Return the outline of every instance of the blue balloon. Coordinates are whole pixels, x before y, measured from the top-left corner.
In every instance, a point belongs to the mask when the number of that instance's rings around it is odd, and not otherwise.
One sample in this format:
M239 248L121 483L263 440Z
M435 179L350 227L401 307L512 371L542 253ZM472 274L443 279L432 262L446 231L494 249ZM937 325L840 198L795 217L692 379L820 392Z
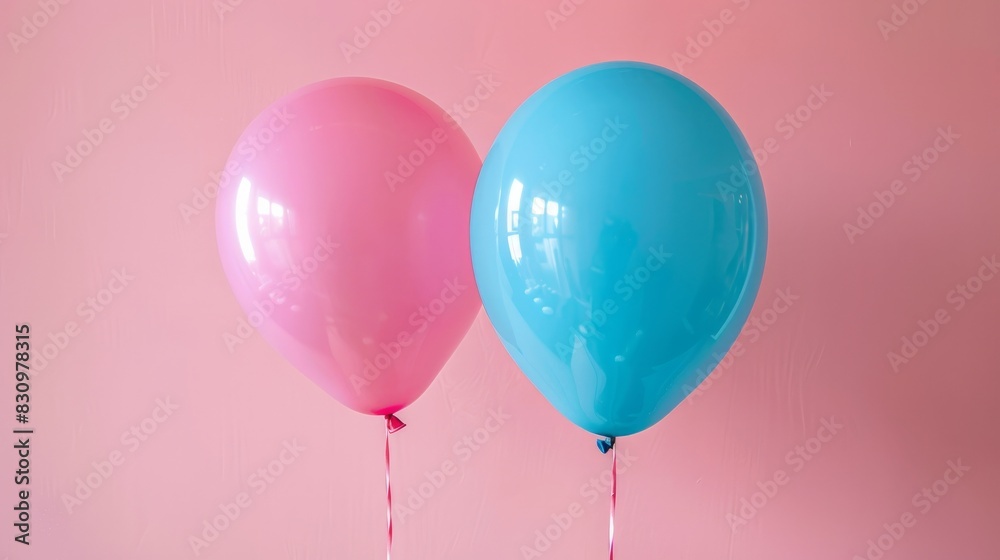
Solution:
M610 438L638 433L662 419L708 376L732 345L746 321L761 283L766 250L766 213L763 189L751 150L732 118L708 93L689 80L665 68L637 62L610 62L583 67L550 82L525 101L506 123L486 157L475 192L471 218L471 246L475 276L487 314L508 352L537 388L565 417L589 432Z

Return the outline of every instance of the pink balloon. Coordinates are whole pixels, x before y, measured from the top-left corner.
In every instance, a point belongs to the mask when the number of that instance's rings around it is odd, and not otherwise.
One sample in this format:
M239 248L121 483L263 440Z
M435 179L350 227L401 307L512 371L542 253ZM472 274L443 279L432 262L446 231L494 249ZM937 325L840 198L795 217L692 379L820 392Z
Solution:
M364 414L392 414L413 402L425 391L467 332L481 305L472 270L469 245L469 220L472 196L481 161L471 142L443 110L422 95L393 83L367 78L337 78L309 85L281 99L254 120L240 138L226 167L231 179L220 187L216 212L217 241L225 274L251 325L296 368L345 405Z

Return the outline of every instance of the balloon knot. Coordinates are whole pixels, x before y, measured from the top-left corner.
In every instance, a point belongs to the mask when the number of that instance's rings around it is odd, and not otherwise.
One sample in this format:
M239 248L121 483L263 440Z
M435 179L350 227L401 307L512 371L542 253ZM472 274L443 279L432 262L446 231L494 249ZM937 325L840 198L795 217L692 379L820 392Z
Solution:
M597 440L597 446L601 453L605 454L614 447L616 441L616 437L605 437L605 438Z
M406 426L399 418L392 414L385 415L387 430L388 428L389 433L394 433L398 431Z

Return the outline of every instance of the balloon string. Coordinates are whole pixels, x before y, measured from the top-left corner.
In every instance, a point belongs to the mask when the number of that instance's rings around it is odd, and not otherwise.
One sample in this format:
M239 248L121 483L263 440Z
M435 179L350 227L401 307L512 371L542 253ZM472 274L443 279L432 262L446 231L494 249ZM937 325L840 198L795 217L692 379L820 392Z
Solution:
M611 450L612 456L612 481L610 507L609 543L610 560L614 560L614 544L615 522L616 499L617 489L617 463L616 450L612 444Z
M386 421L385 454L385 469L387 512L387 543L386 556L387 560L391 560L392 539L393 535L392 518L392 501L390 477L390 454L389 435L405 427L405 424L392 414L389 414L384 416Z
M597 441L597 445L600 451L605 454L610 450L612 455L612 469L611 467L612 480L610 506L609 531L609 554L610 560L614 560L614 543L615 521L617 486L617 458L615 445L616 441L616 437L607 437Z

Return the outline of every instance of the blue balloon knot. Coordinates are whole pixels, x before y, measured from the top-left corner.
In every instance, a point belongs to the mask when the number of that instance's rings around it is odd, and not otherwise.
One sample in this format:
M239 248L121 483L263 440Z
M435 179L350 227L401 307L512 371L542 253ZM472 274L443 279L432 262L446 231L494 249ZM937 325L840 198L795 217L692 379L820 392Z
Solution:
M606 454L609 450L613 448L615 444L615 437L606 437L602 439L598 439L596 443L598 448L602 454Z

